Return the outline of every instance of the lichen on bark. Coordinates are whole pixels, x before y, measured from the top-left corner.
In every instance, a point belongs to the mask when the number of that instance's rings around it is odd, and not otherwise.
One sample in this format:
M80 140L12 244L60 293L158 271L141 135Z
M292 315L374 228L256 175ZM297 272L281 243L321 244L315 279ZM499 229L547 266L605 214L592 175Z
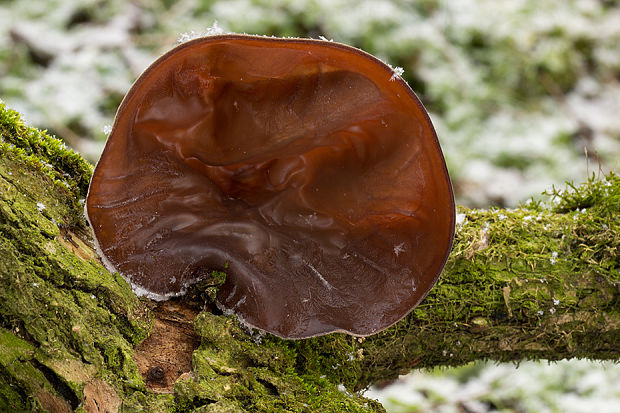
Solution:
M0 104L0 411L93 411L95 405L128 412L196 411L382 411L380 404L363 398L356 391L414 368L462 364L475 360L558 359L576 357L617 360L620 353L620 280L618 260L620 239L620 180L615 174L561 191L551 190L545 202L533 202L514 209L470 210L462 207L454 247L442 276L421 305L393 327L366 339L337 334L305 340L288 341L246 329L233 316L221 315L208 305L193 319L184 321L195 331L197 347L191 354L191 371L180 374L167 393L156 392L140 372L136 348L150 333L153 318L152 303L136 297L124 279L105 270L96 257L82 210L92 167L58 140L23 124L16 113ZM184 305L200 305L213 296L214 285L222 281L220 273L205 293L186 297Z

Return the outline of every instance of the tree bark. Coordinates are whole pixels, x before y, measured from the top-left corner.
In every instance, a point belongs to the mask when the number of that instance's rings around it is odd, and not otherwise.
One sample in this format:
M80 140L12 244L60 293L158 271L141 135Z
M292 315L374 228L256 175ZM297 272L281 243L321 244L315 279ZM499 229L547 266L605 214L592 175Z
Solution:
M107 272L97 258L82 210L92 167L58 140L23 124L16 113L0 105L0 392L0 411L193 411L197 412L236 411L383 411L377 402L365 399L357 391L418 367L453 366L476 360L506 360L582 358L618 360L620 351L620 278L618 261L620 238L620 180L615 174L549 194L544 202L533 202L516 209L458 210L459 217L454 248L440 280L419 307L391 328L365 339L339 334L291 342L244 328L231 316L219 314L208 302L222 275L215 273L185 298L158 304L136 297L121 276Z

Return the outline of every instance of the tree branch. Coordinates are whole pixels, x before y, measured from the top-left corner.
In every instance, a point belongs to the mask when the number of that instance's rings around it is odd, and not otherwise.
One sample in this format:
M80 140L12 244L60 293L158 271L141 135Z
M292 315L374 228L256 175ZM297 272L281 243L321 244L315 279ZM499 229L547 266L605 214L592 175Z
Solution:
M125 411L382 411L382 406L355 393L371 384L408 372L411 368L463 364L475 360L562 359L576 357L618 360L620 336L620 278L618 261L620 238L620 180L615 174L565 191L552 191L545 202L533 202L517 209L469 210L461 207L454 248L440 280L419 307L391 328L365 339L336 334L306 340L286 341L243 328L234 317L218 314L198 288L185 298L158 305L135 297L124 279L105 270L96 257L82 210L92 167L56 139L23 124L16 113L0 105L0 405L0 410L96 411L97 407Z

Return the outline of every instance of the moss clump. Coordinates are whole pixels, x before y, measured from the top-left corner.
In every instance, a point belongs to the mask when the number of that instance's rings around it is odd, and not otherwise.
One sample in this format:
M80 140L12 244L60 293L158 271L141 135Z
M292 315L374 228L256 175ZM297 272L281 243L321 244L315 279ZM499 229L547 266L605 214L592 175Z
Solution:
M200 348L194 352L194 375L176 383L175 389L182 411L229 411L242 411L261 412L284 411L312 412L316 411L337 412L345 411L356 412L384 411L378 403L347 391L342 380L345 375L356 375L347 371L347 365L330 365L327 375L321 366L316 367L311 359L322 359L325 363L340 357L346 359L343 350L334 346L341 341L350 342L353 338L341 335L324 338L296 341L285 341L270 335L257 335L244 329L234 317L214 315L203 311L196 320L195 327L202 340ZM326 346L320 350L322 341Z
M41 391L53 392L52 387L48 385L45 376L32 363L36 348L30 343L17 337L7 330L0 328L0 381L8 385L2 385L0 393L0 411L10 411L29 410L34 411L41 406L32 395Z
M618 249L620 242L620 178L613 173L601 179L591 179L583 185L568 185L566 190L549 191L546 202L530 202L516 209L471 210L459 207L459 218L453 250L439 281L426 298L409 316L391 328L367 340L364 346L365 357L359 382L361 386L408 371L411 367L454 366L477 360L514 361L543 358L550 360L573 358L617 359L620 355L617 344L620 340L620 269ZM400 348L400 355L393 351Z
M45 132L28 126L21 120L19 113L6 107L0 100L0 141L23 155L23 160L32 164L40 166L40 170L50 177L55 184L59 184L71 190L74 196L78 200L86 196L93 169L91 165L77 153L67 147L61 140L51 136Z

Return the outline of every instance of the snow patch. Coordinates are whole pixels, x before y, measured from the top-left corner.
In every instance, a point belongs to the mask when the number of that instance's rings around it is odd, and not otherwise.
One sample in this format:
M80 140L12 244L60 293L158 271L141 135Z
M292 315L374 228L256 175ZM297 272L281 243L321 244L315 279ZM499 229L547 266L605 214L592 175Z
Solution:
M553 251L551 254L551 256L550 261L551 265L555 265L558 256L558 252L557 251Z
M459 213L457 214L456 215L456 229L457 231L461 229L463 225L467 222L466 214L464 213Z
M213 25L201 32L198 32L194 30L187 32L181 33L177 39L177 43L184 43L194 39L209 36L221 35L228 33L224 29L220 27L217 21L214 21Z
M400 254L406 250L404 247L405 242L401 242L400 244L394 246L393 250L395 255L398 257Z
M397 79L397 77L402 77L402 76L404 73L404 69L400 67L397 66L397 67L392 68L393 72L390 78L390 81L393 81Z

